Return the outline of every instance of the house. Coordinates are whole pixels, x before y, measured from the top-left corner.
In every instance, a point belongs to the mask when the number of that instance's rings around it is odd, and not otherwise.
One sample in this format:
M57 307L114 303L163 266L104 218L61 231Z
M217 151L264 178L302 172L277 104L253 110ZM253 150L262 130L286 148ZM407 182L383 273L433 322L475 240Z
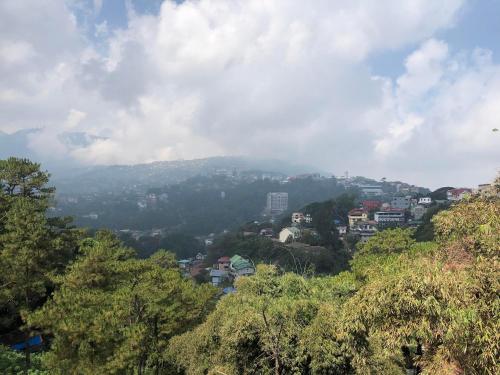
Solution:
M231 263L230 257L226 256L222 256L224 257L220 257L217 262L217 266L213 268L215 268L219 270L228 272L230 267L230 261Z
M310 214L306 214L305 217L305 221L307 224L311 224L312 222L312 218Z
M294 212L291 217L291 222L294 223L299 223L299 224L305 221L305 217L303 213L299 212Z
M391 201L391 208L396 209L404 210L409 208L411 203L411 196L395 196Z
M365 200L361 202L363 209L367 211L379 210L381 206L382 203L380 201L376 200Z
M237 278L241 276L247 276L255 274L255 268L253 264L248 260L238 255L234 255L230 260L230 272L233 277Z
M452 189L447 191L447 199L450 201L457 201L461 200L467 196L472 194L472 190L467 188L458 188L456 189Z
M274 232L272 228L263 228L265 229L261 229L259 235L260 233L260 236L268 237L272 237L274 236Z
M418 204L421 205L428 205L432 203L432 201L431 197L420 197L418 201Z
M180 268L184 270L189 270L191 266L191 262L192 263L190 259L182 259L184 260L180 260L177 262L179 267Z
M339 236L341 236L341 237L347 234L347 226L343 225L341 225L336 227L338 232Z
M285 227L279 234L279 241L283 243L284 243L291 240L292 241L299 239L301 235L301 233L299 229L295 227Z
M368 221L362 221L356 222L352 229L351 228L351 233L359 236L361 242L365 242L371 237L378 231L378 223L375 221L370 221L366 220Z
M402 226L406 222L405 217L404 210L393 209L386 211L379 211L374 214L374 218L377 223L379 229L382 229L390 227Z
M227 271L223 271L216 269L211 269L210 272L210 276L212 285L214 286L218 286L227 278L228 274L228 272Z
M349 227L352 228L355 224L356 222L361 221L366 221L368 218L368 213L366 210L362 209L353 209L348 213Z

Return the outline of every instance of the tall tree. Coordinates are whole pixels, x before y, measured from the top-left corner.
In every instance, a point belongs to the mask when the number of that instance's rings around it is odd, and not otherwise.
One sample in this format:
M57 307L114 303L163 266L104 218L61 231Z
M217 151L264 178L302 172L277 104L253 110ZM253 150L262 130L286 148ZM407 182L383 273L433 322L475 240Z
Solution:
M177 268L165 268L172 264L164 252L152 260L140 260L135 258L133 252L118 245L109 234L100 234L97 239L88 239L84 241L81 255L64 276L58 278L59 287L49 302L40 310L31 315L29 321L32 326L37 327L54 336L50 352L45 356L45 363L52 373L58 374L77 373L85 374L108 373L132 373L143 374L147 371L157 374L168 373L168 361L164 355L169 338L189 328L202 317L213 295L213 288L207 285L198 286L183 278Z

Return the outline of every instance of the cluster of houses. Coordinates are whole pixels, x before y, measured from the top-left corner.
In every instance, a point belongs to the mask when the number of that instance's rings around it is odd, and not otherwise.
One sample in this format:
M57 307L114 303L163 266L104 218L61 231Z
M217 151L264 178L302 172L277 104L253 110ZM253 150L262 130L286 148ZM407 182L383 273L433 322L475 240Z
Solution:
M215 286L219 286L227 281L230 282L235 280L240 277L245 276L253 275L255 272L255 266L251 261L244 258L239 255L235 255L231 257L225 256L218 259L217 264L214 264L213 268L210 271L211 284Z
M472 189L464 188L457 189L451 189L447 191L447 199L442 201L433 201L432 197L427 196L415 198L411 195L401 195L393 196L391 200L387 202L383 202L380 200L373 199L362 201L360 207L354 209L349 212L347 225L338 225L338 231L341 237L348 233L353 234L358 236L362 242L366 241L378 231L383 229L406 226L414 227L420 224L422 218L430 206L434 204L447 204L451 202L458 201L473 193Z

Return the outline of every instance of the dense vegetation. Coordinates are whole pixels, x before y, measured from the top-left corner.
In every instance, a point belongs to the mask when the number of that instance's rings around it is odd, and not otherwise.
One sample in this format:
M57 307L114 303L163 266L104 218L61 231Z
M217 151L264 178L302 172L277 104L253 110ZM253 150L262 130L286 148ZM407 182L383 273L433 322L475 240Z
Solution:
M32 374L380 374L402 374L406 368L425 374L499 374L500 340L500 270L498 262L500 237L500 203L498 197L474 197L436 214L432 219L434 238L427 242L416 242L410 229L383 230L357 249L349 270L334 276L320 276L305 272L290 272L273 264L259 264L256 275L238 279L235 293L217 299L215 289L205 284L198 285L181 276L172 253L162 250L145 259L138 258L109 232L102 230L91 236L76 228L65 218L45 218L54 190L47 187L49 174L40 171L40 166L27 160L9 159L0 162L0 317L1 343L9 345L6 336L28 337L42 332L46 344L41 353L31 354L31 349L22 354L0 345L0 371L15 374L29 368ZM241 253L246 246L236 237L238 248ZM261 244L256 244L255 249L267 249ZM247 241L266 241L257 237Z
M177 184L149 190L150 193L165 197L165 200L159 200L143 209L138 207L138 194L129 192L117 194L103 193L90 196L80 196L77 203L65 203L62 199L59 205L62 209L61 213L77 217L76 224L97 228L121 229L125 228L143 230L154 228L167 228L171 232L180 232L192 235L203 235L220 232L226 229L237 229L239 225L249 221L260 219L266 204L267 192L280 191L289 193L289 210L296 210L308 203L333 198L345 192L345 188L337 183L334 178L321 180L303 179L295 180L283 185L278 182L267 179L254 181L237 180L224 176L197 176ZM97 219L84 218L88 213L95 213L99 215Z

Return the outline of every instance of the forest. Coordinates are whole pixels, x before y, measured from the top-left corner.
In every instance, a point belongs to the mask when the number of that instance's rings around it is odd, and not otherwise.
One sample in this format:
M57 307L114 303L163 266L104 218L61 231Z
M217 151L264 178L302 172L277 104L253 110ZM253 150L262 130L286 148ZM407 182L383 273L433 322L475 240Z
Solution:
M498 263L500 250L500 181L496 182L496 193L488 196L473 196L435 214L424 242L417 242L411 229L390 229L379 232L367 242L359 244L345 271L326 276L313 272L291 272L278 264L260 263L255 276L237 278L234 293L223 295L209 284L196 282L182 276L172 252L162 248L147 258L140 258L109 231L101 230L92 235L73 225L71 218L50 216L46 213L53 203L55 189L50 186L50 175L38 164L25 159L9 158L0 162L0 372L7 374L212 374L405 374L498 374L500 353L500 268Z

